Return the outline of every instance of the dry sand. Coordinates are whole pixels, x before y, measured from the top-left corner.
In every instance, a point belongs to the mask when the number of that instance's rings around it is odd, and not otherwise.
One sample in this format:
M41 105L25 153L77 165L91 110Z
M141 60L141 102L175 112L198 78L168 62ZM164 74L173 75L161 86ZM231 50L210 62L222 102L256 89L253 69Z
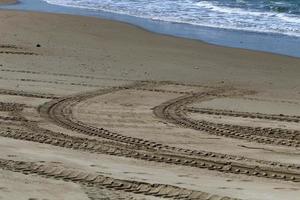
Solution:
M154 34L126 24L93 18L63 15L7 11L0 10L0 181L0 199L58 199L164 199L167 191L161 189L158 197L144 188L125 190L109 184L98 185L93 182L86 184L86 177L77 174L78 180L65 181L53 175L55 167L66 170L70 170L113 178L115 182L127 180L139 183L163 184L216 195L210 199L220 199L225 196L253 200L297 200L300 195L300 137L300 59L266 53L210 45L202 42ZM37 176L29 166L29 162L39 165L46 165L45 176ZM28 164L21 170L16 170L14 166L23 166L15 161L23 161ZM199 109L210 109L214 113L202 113ZM62 177L67 178L67 172L62 171ZM52 101L53 107L43 104ZM9 159L15 164L6 164ZM179 197L173 188L173 195ZM138 189L140 194L134 194ZM171 101L177 98L182 100ZM143 142L138 139L148 140Z

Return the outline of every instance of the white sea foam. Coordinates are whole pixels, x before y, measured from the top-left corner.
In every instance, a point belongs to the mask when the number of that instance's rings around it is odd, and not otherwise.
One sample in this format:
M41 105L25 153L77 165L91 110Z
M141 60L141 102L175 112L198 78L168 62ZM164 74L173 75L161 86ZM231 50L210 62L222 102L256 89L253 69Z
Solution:
M260 7L240 6L233 6L229 3L225 4L226 0L213 0L209 1L189 0L164 0L163 2L159 0L44 0L51 4L89 9L99 10L145 18L180 23L185 23L204 26L238 30L261 32L276 33L300 37L300 15L287 13L282 13L264 9L260 9ZM242 5L246 3L246 0L238 0L238 5ZM281 2L280 2L281 6L287 6Z

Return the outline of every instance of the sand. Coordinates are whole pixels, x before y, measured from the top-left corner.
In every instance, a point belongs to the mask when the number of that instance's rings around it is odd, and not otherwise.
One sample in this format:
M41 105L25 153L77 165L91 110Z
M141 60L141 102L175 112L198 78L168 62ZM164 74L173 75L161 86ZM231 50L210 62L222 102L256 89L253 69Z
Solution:
M0 0L0 4L13 4L19 2L16 0Z
M116 181L136 181L140 184L149 183L161 184L217 195L216 200L226 196L234 198L254 200L296 200L300 194L300 149L299 145L300 117L300 59L260 52L216 46L197 41L154 34L128 24L78 16L0 10L0 193L0 199L119 199L164 199L163 189L158 197L142 189L139 194L122 189L114 190L115 186L91 183L87 186L85 177L67 182L53 175L53 167L109 177ZM28 162L47 166L46 176L38 176L29 166ZM28 163L24 170L19 171L4 163L8 160ZM200 162L210 163L213 159L224 171L213 166L200 167ZM199 109L211 109L213 113L190 112L188 108ZM239 171L229 169L235 162L240 166ZM247 174L243 172L245 166L253 166ZM234 113L234 115L223 114L220 110ZM204 125L216 127L203 129ZM21 130L22 135L12 135ZM55 107L49 106L46 102L51 102ZM111 134L106 136L103 128ZM128 153L128 149L139 154ZM199 164L188 164L189 160ZM49 136L49 141L42 139ZM259 132L253 128L261 128ZM68 146L68 142L75 146Z

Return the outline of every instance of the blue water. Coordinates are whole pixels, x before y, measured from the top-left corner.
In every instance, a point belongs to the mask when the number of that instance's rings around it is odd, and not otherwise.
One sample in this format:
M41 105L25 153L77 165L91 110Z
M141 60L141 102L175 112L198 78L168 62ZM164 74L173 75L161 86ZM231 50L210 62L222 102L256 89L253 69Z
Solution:
M46 2L57 5L69 6L81 8L105 11L156 20L160 20L170 22L184 23L209 27L214 27L228 29L261 32L276 33L300 37L300 0L207 0L133 0L45 0Z
M65 13L98 17L126 22L130 23L154 32L188 38L202 40L211 43L226 46L250 49L300 57L300 0L213 0L209 1L199 0L166 0L162 1L158 0L20 0L20 4L5 6L2 8L29 10L48 12Z

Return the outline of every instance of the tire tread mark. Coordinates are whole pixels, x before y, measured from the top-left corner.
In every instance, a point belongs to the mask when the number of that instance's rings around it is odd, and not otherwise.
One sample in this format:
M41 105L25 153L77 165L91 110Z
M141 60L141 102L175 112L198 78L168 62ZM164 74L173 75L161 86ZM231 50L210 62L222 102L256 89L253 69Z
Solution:
M235 198L225 197L211 194L204 192L192 190L170 185L162 184L152 184L144 182L124 180L98 175L67 168L60 166L51 166L43 165L31 162L17 161L0 159L0 168L6 170L22 173L27 175L31 174L35 174L49 178L53 178L66 181L70 181L76 183L87 185L94 187L104 187L110 189L140 194L152 196L156 196L164 198L180 199L191 200L237 200L239 200Z

